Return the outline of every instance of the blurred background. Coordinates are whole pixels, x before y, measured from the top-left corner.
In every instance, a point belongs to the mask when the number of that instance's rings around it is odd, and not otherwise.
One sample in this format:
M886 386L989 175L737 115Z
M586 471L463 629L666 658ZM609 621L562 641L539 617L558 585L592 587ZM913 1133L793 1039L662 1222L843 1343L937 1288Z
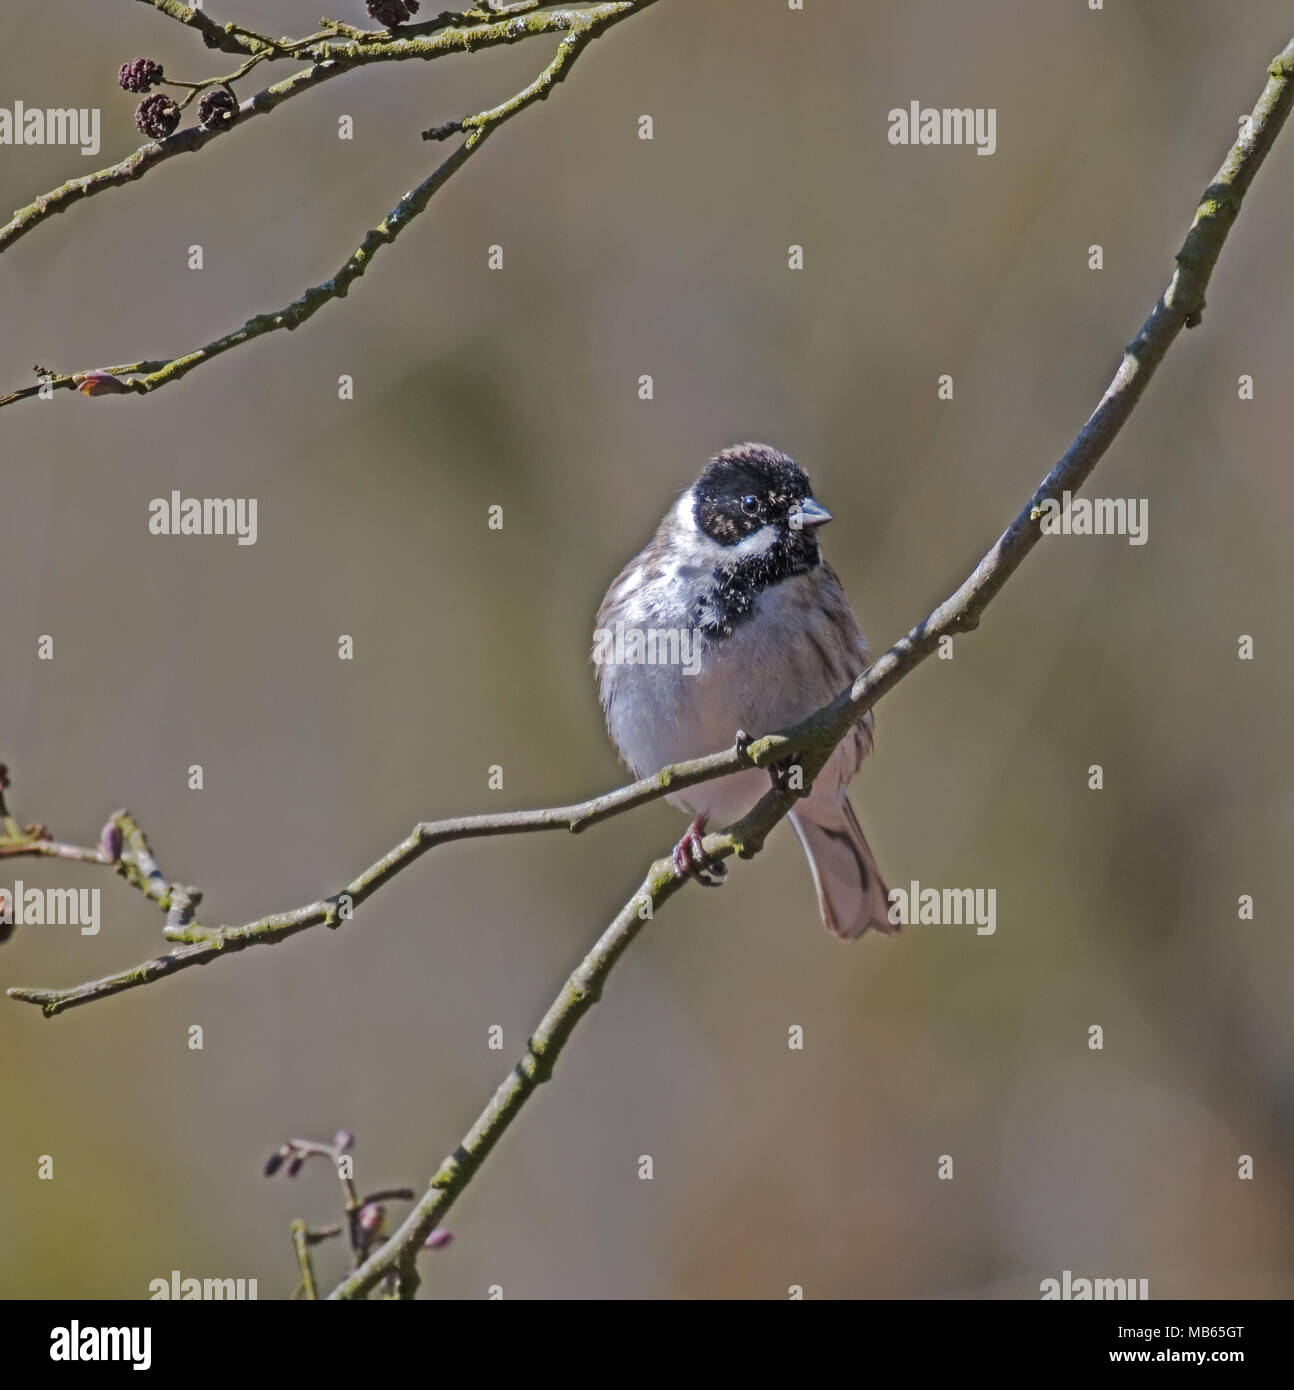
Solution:
M203 922L238 923L333 892L424 818L570 802L619 783L587 664L593 616L605 586L715 449L752 437L793 452L836 517L824 543L878 651L959 583L1071 440L1165 282L1195 206L1291 30L1278 0L934 4L664 0L600 38L553 97L500 130L340 305L220 359L152 398L32 400L0 415L4 580L0 737L14 815L86 844L122 803L140 818L168 875L204 889ZM451 1214L455 1244L422 1262L428 1297L778 1297L1035 1297L1048 1276L1146 1277L1152 1298L1294 1295L1294 1026L1290 1006L1289 542L1294 496L1289 456L1294 131L1286 131L1259 177L1213 279L1203 328L1182 338L1092 483L1093 494L1149 499L1150 540L1060 538L1040 546L948 662L931 660L883 701L855 804L890 883L996 888L997 933L923 926L845 948L820 927L807 866L785 827L717 893L682 893L639 938L544 1086ZM297 1281L287 1225L336 1219L338 1186L322 1164L266 1181L260 1165L282 1139L352 1129L361 1188L423 1183L476 1117L574 964L684 824L663 802L579 835L497 840L440 849L386 887L343 931L318 931L57 1017L1 1000L0 1294L142 1298L158 1276L258 1277L261 1297L287 1296ZM442 153L417 132L506 98L541 69L552 44L537 39L496 53L356 72L46 223L0 257L0 388L27 384L32 362L70 370L190 350L325 279ZM0 53L0 105L102 107L103 150L0 147L5 211L139 146L116 67L140 54L193 81L238 65L143 5L75 3L14 8ZM21 928L0 951L0 984L68 985L159 952L161 915L102 869L10 859L0 882L102 888L103 930ZM148 503L171 493L259 499L259 543L149 536ZM997 108L997 153L889 145L887 111L911 103ZM315 28L319 0L228 0L216 17L293 35ZM344 1253L327 1246L317 1264L331 1287Z

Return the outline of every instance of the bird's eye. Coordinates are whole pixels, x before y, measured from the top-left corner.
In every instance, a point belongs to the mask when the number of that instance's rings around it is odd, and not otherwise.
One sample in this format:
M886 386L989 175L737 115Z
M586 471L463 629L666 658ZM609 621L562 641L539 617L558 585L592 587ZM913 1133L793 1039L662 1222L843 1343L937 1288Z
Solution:
M747 495L741 499L741 505L743 512L749 515L754 515L759 509L759 499L754 495Z

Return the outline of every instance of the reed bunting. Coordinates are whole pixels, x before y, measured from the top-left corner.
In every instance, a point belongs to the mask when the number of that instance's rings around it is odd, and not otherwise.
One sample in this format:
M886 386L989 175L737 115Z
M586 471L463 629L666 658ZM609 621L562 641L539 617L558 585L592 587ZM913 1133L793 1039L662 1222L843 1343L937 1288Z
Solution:
M638 778L732 745L733 739L773 732L798 722L843 690L868 664L866 643L835 573L820 556L817 529L832 517L812 496L807 476L790 458L765 444L747 443L721 451L666 515L653 538L612 583L597 614L594 653L599 691L609 734L622 761ZM871 746L873 721L869 711L834 751L809 792L788 816L812 868L823 923L838 937L853 940L870 927L891 935L887 890L845 792ZM727 866L706 856L700 841L709 820L725 826L748 812L766 789L766 773L752 767L679 791L667 799L696 816L673 855L679 873L711 885L722 881Z

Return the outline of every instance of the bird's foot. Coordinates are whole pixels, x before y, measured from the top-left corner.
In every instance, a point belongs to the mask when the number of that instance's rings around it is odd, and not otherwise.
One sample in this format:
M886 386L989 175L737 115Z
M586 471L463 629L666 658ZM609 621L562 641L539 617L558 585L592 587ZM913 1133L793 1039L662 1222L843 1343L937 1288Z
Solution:
M681 879L693 879L705 886L720 886L727 877L727 867L722 861L707 854L702 841L708 819L707 813L700 813L694 819L686 832L674 849L672 859L675 870Z
M767 766L773 788L778 792L800 798L808 795L811 787L804 784L802 754L797 751ZM749 762L748 748L754 739L740 727L735 734L735 748L740 759Z

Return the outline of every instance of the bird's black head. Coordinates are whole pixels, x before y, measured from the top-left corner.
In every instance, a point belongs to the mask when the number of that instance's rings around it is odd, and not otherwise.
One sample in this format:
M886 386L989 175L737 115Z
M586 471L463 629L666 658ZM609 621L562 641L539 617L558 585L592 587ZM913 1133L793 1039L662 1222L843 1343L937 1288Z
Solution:
M812 530L830 517L813 499L807 475L791 458L766 444L748 443L730 447L712 458L692 489L697 527L721 546L732 546L770 525L782 534L798 532L817 552Z
M712 458L691 492L696 526L720 550L706 559L714 565L712 584L695 606L692 624L714 640L724 638L751 616L761 595L780 583L815 570L821 558L815 529L831 517L812 497L807 476L789 457L764 444L747 443L729 448Z

